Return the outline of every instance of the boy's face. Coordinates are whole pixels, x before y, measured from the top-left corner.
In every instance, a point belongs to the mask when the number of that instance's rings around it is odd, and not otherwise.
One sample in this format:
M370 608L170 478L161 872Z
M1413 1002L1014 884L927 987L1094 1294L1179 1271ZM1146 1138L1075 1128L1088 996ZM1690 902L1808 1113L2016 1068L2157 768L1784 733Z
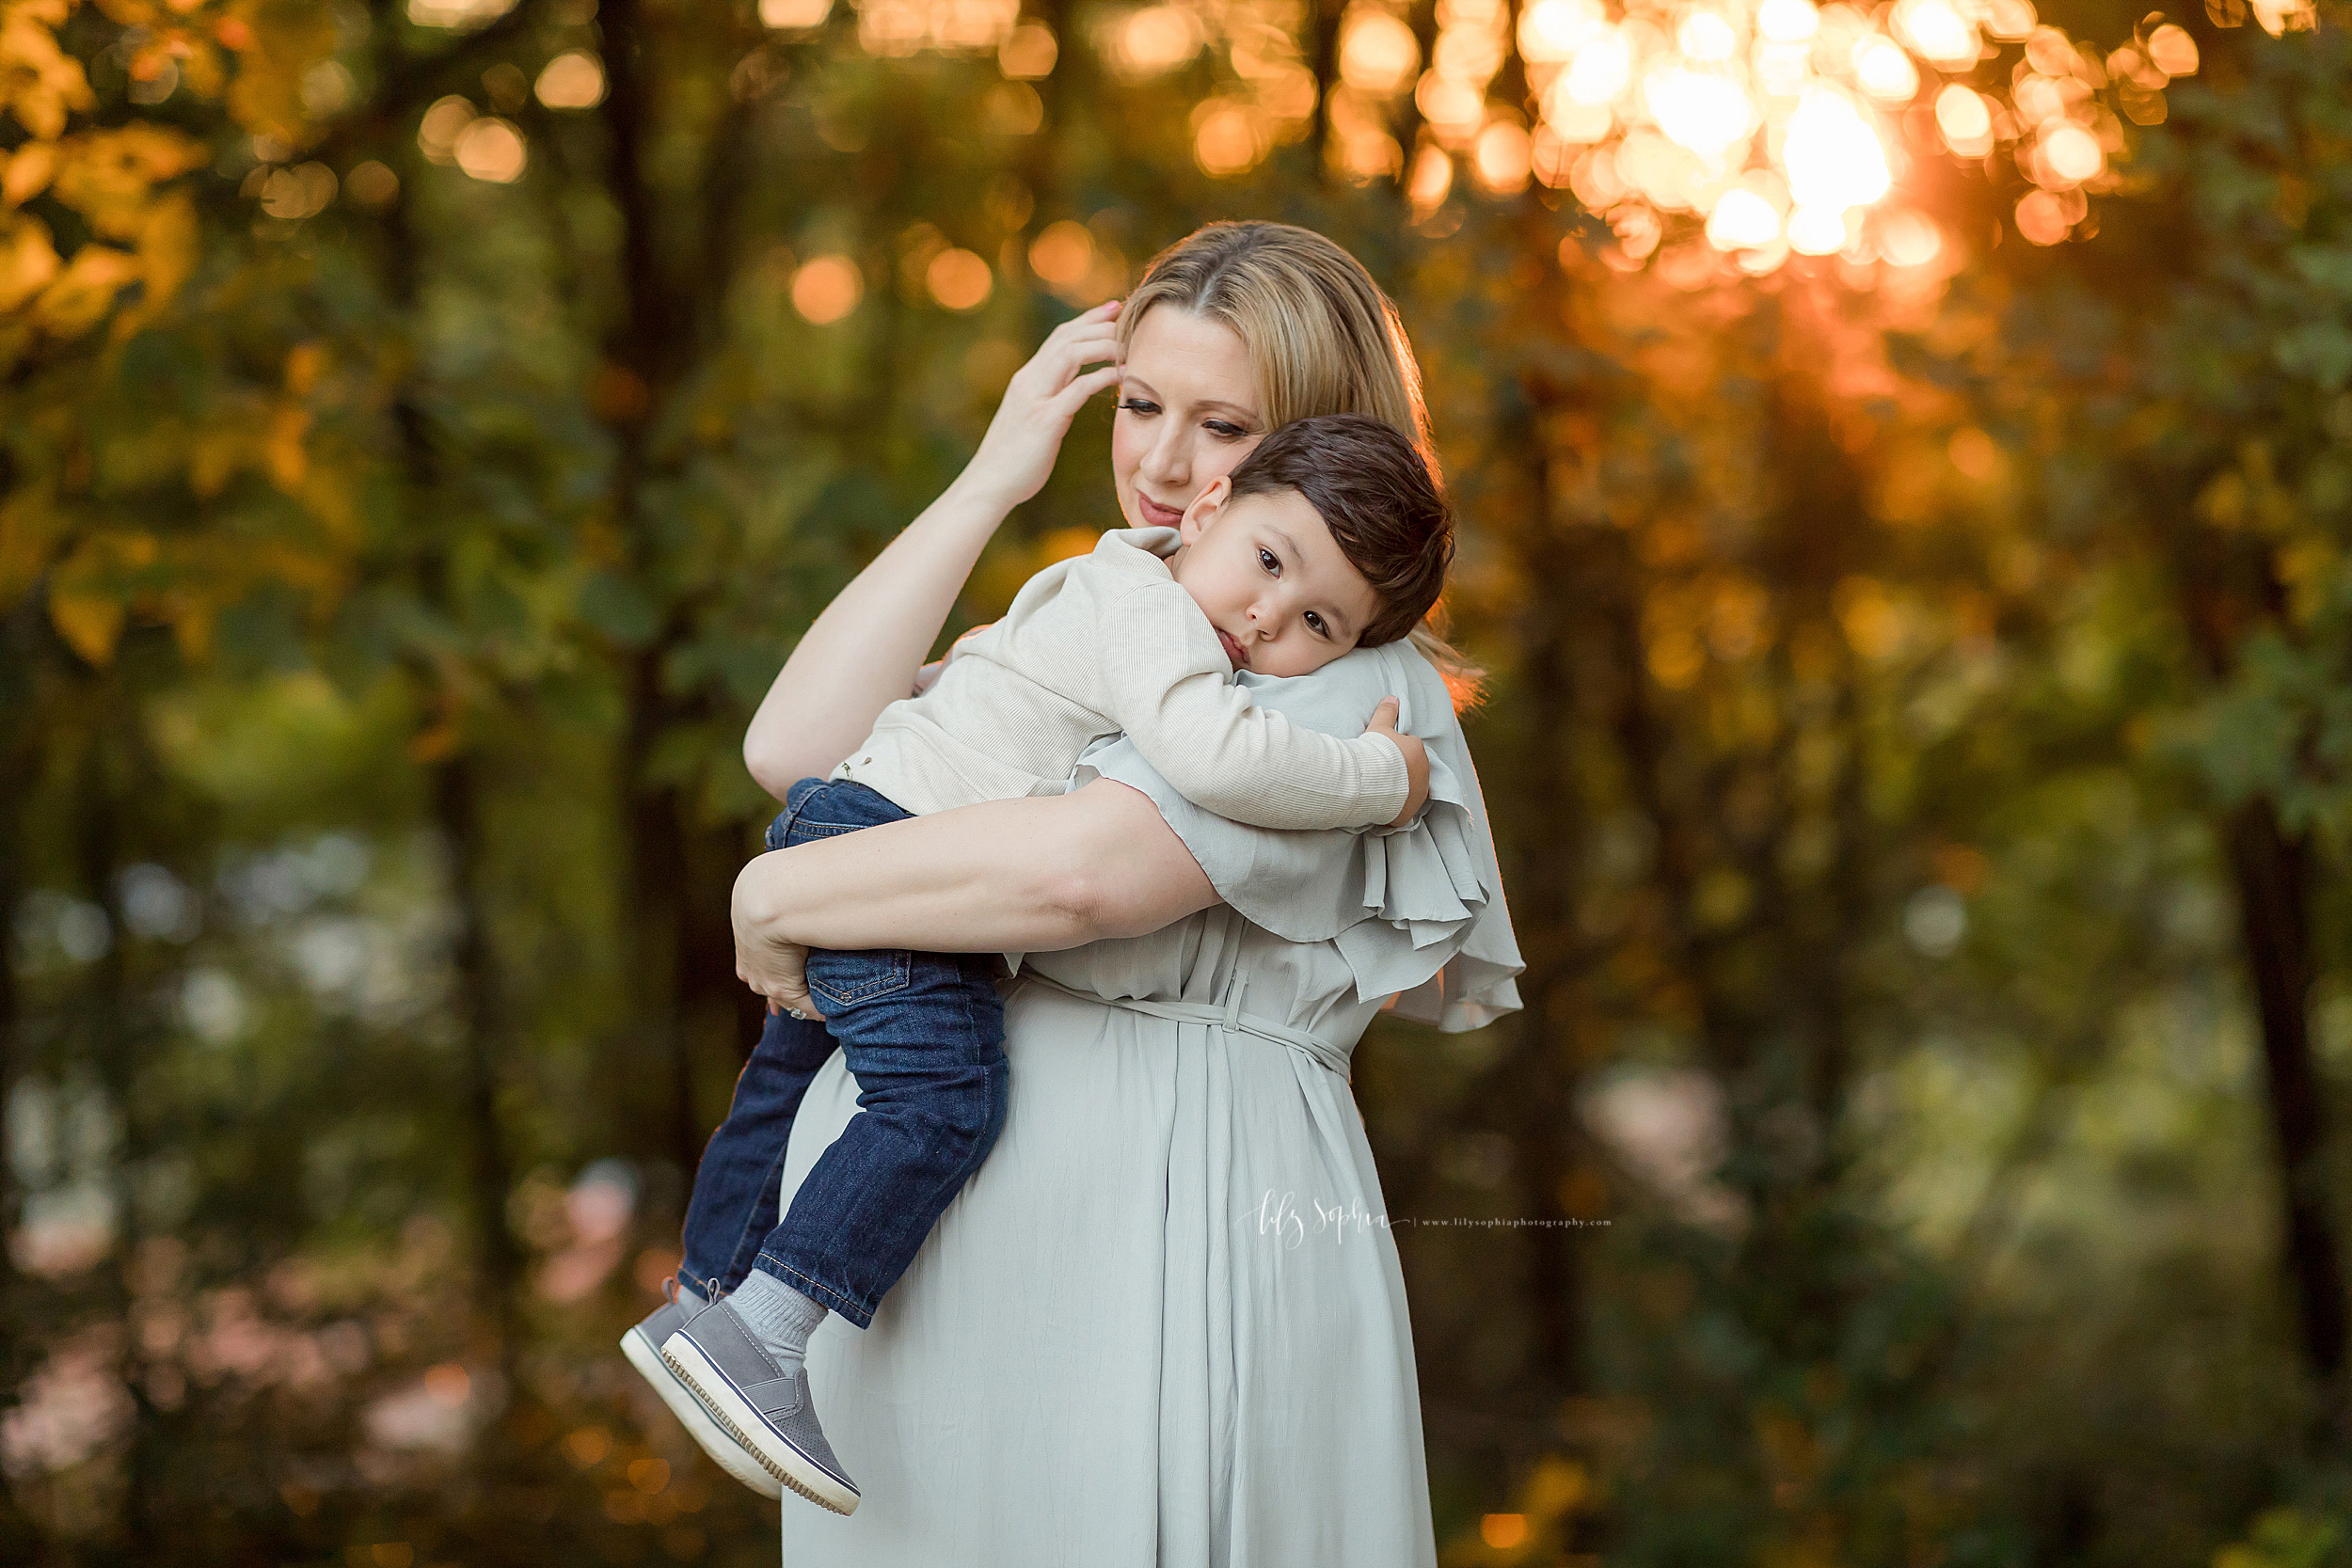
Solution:
M1232 499L1229 480L1219 477L1191 503L1179 527L1184 545L1168 562L1172 577L1187 590L1217 630L1232 667L1280 677L1307 674L1350 650L1381 606L1374 589L1347 560L1314 508L1297 492L1281 491Z

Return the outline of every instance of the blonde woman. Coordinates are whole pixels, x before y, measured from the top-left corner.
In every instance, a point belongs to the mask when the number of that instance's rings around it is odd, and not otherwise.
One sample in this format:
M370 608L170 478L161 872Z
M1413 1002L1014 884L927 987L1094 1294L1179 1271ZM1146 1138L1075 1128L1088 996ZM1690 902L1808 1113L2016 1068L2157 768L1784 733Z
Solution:
M1403 1279L1346 1069L1355 1039L1382 1006L1452 1030L1475 1027L1515 1006L1518 967L1481 798L1433 637L1416 636L1287 680L1239 673L1257 701L1311 726L1351 736L1391 695L1431 757L1431 808L1401 831L1283 832L1243 827L1192 807L1117 736L1088 754L1072 792L938 812L759 856L738 882L739 961L761 990L790 991L805 947L1005 952L1017 971L1005 997L1011 1101L995 1147L863 1329L829 1317L806 1343L806 1384L835 1450L864 1489L855 1513L785 1513L787 1563L1425 1565L1435 1559ZM843 763L890 701L906 694L978 553L1009 511L1040 488L1078 406L1117 384L1113 485L1129 527L1166 526L1273 428L1313 414L1369 413L1426 444L1416 370L1392 309L1359 264L1323 237L1283 225L1211 225L1161 256L1133 296L1059 327L1016 378L968 470L833 602L795 650L750 728L746 761L772 794ZM818 1024L776 1017L778 1070L744 1083L698 1177L682 1275L731 1291L815 1160L858 1112L857 1087Z

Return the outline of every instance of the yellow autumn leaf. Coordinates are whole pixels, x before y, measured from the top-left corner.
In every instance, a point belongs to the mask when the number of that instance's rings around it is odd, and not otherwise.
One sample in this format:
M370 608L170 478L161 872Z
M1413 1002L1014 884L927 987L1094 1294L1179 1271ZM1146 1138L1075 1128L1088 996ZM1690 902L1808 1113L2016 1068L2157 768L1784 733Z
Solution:
M308 470L308 454L303 443L312 419L308 410L295 406L282 406L274 414L264 448L264 457L273 481L280 490L292 493L299 488Z
M87 217L96 231L110 238L132 239L137 234L154 196L155 186L204 163L204 149L195 139L169 128L145 123L78 135L59 145L54 185L56 198Z
M53 587L49 604L50 617L59 634L85 660L96 666L109 662L126 618L125 607L118 600L92 594L73 593Z
M136 590L135 574L155 562L159 548L152 535L136 532L100 533L84 541L52 574L49 605L52 623L72 647L91 664L103 664L111 658L126 619L130 595Z
M285 383L289 392L296 396L306 396L312 388L327 362L327 350L324 342L310 341L294 345L287 354L284 371Z
M94 99L80 63L60 50L54 32L69 13L67 0L15 0L0 7L0 106L37 139L55 140L63 134L70 113L94 107Z
M12 311L50 283L61 265L46 225L37 218L22 214L10 214L0 220L0 311Z
M43 291L34 305L35 319L47 332L68 340L86 332L106 315L121 288L139 279L140 270L136 258L121 250L93 243L78 248L59 277Z
M13 155L4 159L5 167L0 167L0 201L10 207L17 207L47 186L54 174L56 158L56 143L37 140L25 142Z
M200 243L199 221L193 200L185 191L175 191L152 206L142 219L135 236L139 264L146 281L141 299L118 321L118 334L127 336L167 309L196 265Z
M38 581L68 523L56 506L53 486L42 483L18 491L0 506L0 607L12 606Z
M298 146L304 138L309 118L301 101L301 82L311 65L335 54L337 41L332 9L300 0L241 0L231 8L234 26L225 24L220 35L226 41L238 38L239 69L227 95L231 113L249 132L274 134Z

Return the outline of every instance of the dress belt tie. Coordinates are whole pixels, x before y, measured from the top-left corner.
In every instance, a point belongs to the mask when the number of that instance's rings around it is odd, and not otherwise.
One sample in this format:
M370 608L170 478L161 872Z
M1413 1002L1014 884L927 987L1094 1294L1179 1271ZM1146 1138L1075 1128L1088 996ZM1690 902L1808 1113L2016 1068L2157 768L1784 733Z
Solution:
M1238 970L1227 988L1224 1006L1108 998L1071 988L1025 967L1017 980L1034 984L1073 999L1163 1020L1205 1025L1231 1034L1249 1035L1297 1051L1351 1084L1350 1054L1318 1036L1241 1009L1247 980Z

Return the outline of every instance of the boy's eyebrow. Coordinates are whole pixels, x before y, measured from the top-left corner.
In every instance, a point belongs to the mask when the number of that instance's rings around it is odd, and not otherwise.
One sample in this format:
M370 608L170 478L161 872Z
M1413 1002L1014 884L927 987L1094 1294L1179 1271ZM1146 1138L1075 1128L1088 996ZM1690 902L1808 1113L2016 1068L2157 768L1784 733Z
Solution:
M1311 607L1322 612L1338 636L1352 638L1355 634L1355 628L1347 616L1330 603ZM1291 559L1303 561L1304 557L1293 538L1279 528L1269 524L1266 531L1281 543Z

